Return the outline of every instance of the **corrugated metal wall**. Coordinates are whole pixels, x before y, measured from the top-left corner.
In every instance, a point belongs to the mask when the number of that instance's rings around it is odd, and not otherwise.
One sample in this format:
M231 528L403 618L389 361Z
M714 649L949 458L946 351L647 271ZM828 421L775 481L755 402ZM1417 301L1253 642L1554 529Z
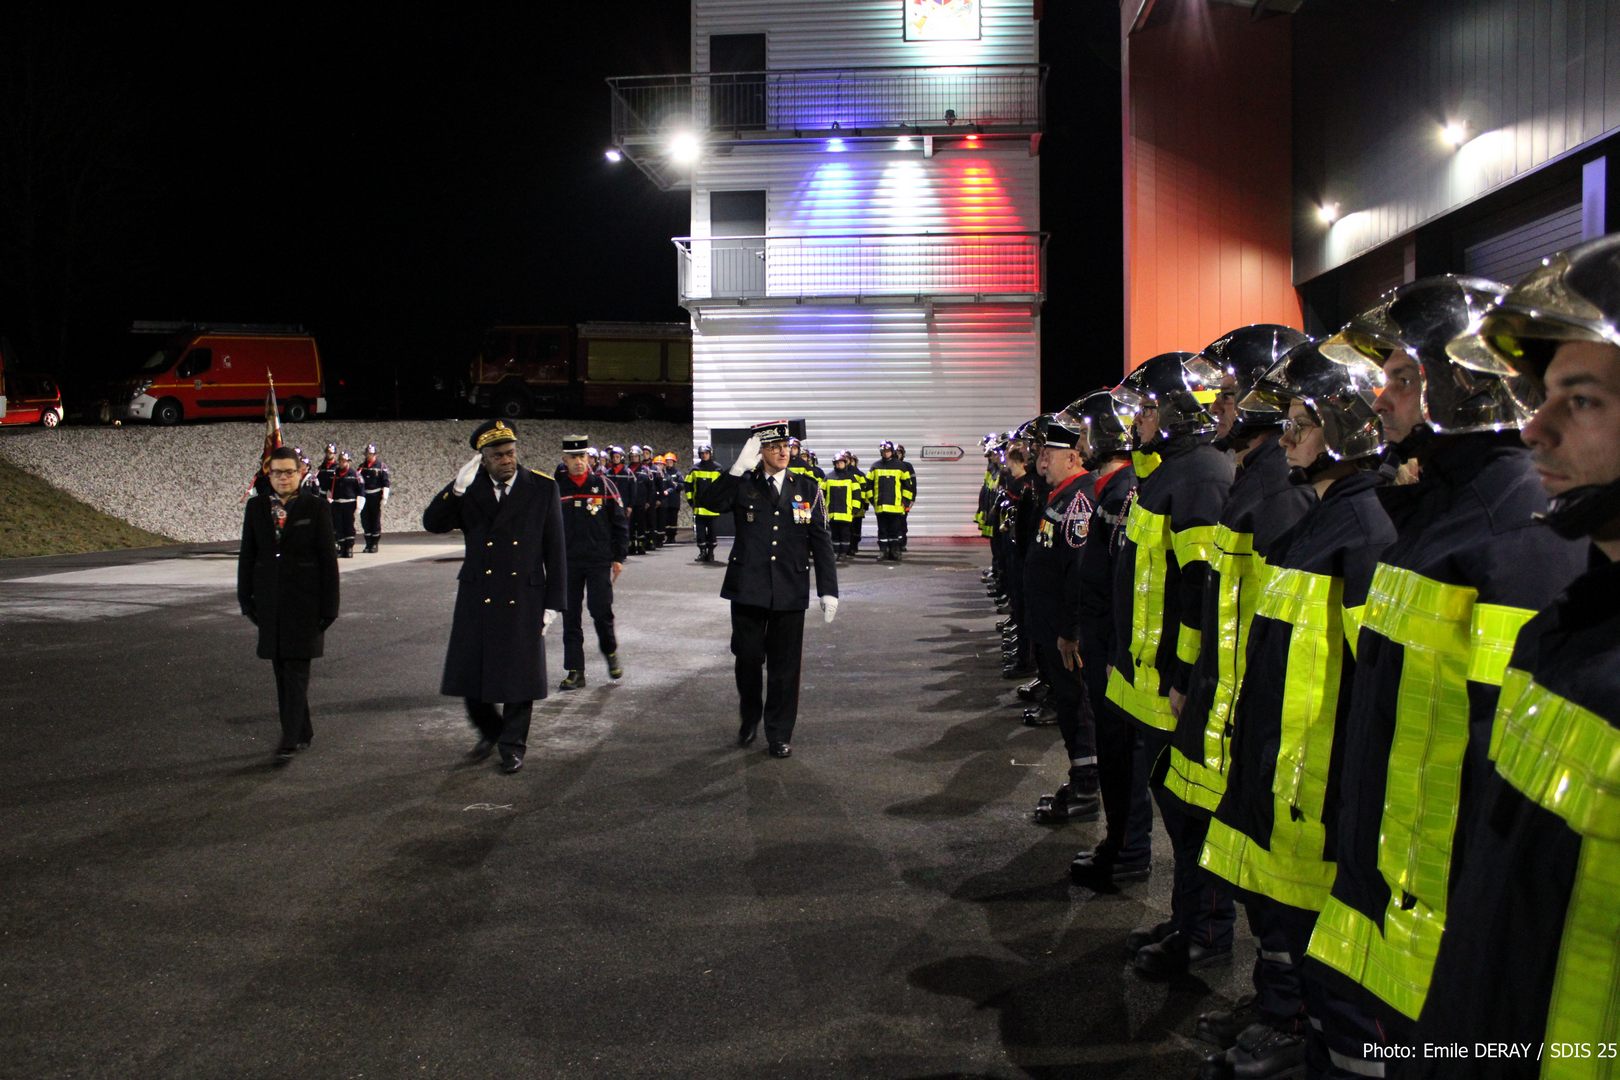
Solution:
M1302 188L1294 242L1295 280L1303 282L1510 182L1573 150L1620 128L1620 0L1419 0L1414 3L1306 6L1293 18L1298 85L1295 120ZM1341 219L1326 227L1304 211L1323 200L1339 203ZM1438 137L1443 123L1465 121L1467 142L1453 150Z
M744 427L771 419L803 417L807 422L807 442L830 472L832 455L845 448L857 453L864 469L877 458L877 443L887 437L905 445L918 474L919 494L909 525L917 535L976 535L972 519L984 470L977 443L986 432L1011 428L1035 415L1038 406L1039 326L1027 307L938 309L931 319L923 308L804 308L714 310L696 323L694 337L694 434L702 441L710 429ZM965 455L959 462L924 461L921 448L928 445L962 446Z
M709 71L709 36L715 34L767 33L768 67L773 70L816 68L1034 63L1037 58L1037 39L1032 0L981 0L981 40L957 42L905 42L902 0L819 0L786 4L780 0L694 0L692 7L692 71Z
M1578 184L1571 184L1543 194L1475 226L1462 241L1462 271L1513 284L1537 266L1543 257L1575 245L1582 240L1582 194Z
M1258 321L1300 326L1302 315L1291 272L1290 52L1288 19L1253 21L1244 9L1195 3L1129 36L1125 42L1128 125L1125 142L1126 247L1126 370L1161 352L1199 349L1230 329Z

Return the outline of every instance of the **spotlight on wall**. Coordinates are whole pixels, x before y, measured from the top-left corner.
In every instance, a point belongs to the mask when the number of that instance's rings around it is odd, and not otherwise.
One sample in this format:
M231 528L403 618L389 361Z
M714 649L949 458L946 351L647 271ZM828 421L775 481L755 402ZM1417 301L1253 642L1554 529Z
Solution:
M1330 224L1337 220L1339 216L1339 204L1335 202L1327 202L1319 206L1317 212L1320 221L1325 224Z
M1466 123L1461 121L1452 121L1443 126L1440 133L1442 141L1447 145L1453 148L1461 146L1468 139Z
M903 136L896 139L894 145L894 149L903 151L914 149L914 140L910 137Z
M701 148L698 138L694 133L686 131L674 134L669 143L669 153L671 158L675 163L684 165L695 163L700 156Z
M605 159L610 163L616 164L622 161L623 157L621 151L615 148L610 148L605 151Z
M829 138L826 142L826 149L830 152L843 152L845 149L845 141L841 138Z

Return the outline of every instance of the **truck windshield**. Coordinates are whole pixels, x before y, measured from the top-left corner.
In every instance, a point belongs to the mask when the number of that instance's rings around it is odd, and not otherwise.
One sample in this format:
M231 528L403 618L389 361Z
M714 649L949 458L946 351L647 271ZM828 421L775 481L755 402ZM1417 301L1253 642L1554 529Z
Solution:
M141 372L152 372L164 370L171 366L177 354L176 350L172 347L165 347L154 352L151 357L146 360L141 367Z

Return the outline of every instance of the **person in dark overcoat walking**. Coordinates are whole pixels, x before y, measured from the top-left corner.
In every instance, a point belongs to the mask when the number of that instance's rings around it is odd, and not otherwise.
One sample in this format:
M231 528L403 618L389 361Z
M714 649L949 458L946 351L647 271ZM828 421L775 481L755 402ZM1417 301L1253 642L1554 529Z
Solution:
M311 660L323 656L324 634L339 614L339 577L330 504L301 488L304 470L293 447L280 447L271 452L267 470L272 492L249 500L245 509L238 565L238 597L240 609L258 627L257 656L271 660L276 682L281 735L275 756L280 765L311 743L313 734L307 696Z
M566 604L566 568L563 526L557 484L551 476L518 465L516 434L500 420L480 424L469 441L477 453L423 511L423 529L437 534L461 529L466 546L441 687L442 694L462 697L480 738L469 756L481 760L499 747L502 772L513 773L522 767L533 702L547 695L542 634Z
M831 623L839 606L836 570L824 499L815 478L789 472L788 423L781 421L756 425L731 469L698 494L697 505L719 513L731 511L735 519L735 535L720 596L732 601L732 639L741 723L737 745L750 746L763 718L770 756L788 758L798 705L804 617L809 605L809 577L812 563L824 621Z

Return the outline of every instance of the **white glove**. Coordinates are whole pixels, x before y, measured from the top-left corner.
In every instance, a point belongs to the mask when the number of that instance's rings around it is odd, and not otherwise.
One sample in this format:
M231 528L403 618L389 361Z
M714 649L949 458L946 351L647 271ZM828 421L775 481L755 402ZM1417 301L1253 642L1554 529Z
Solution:
M753 434L744 445L737 458L729 470L731 476L740 477L756 467L762 459L760 437Z
M482 465L482 455L474 455L458 472L453 483L453 490L455 494L462 495L476 478L479 470Z
M824 623L829 624L834 621L839 605L839 598L835 596L820 596L820 605L823 613Z
M560 612L554 609L544 609L542 617L542 626L541 633L544 634L557 618Z
M382 499L384 506L389 499L391 492L391 488L384 488L381 493Z
M367 502L366 496L362 495L357 497L356 502L356 513L360 514L364 509Z

